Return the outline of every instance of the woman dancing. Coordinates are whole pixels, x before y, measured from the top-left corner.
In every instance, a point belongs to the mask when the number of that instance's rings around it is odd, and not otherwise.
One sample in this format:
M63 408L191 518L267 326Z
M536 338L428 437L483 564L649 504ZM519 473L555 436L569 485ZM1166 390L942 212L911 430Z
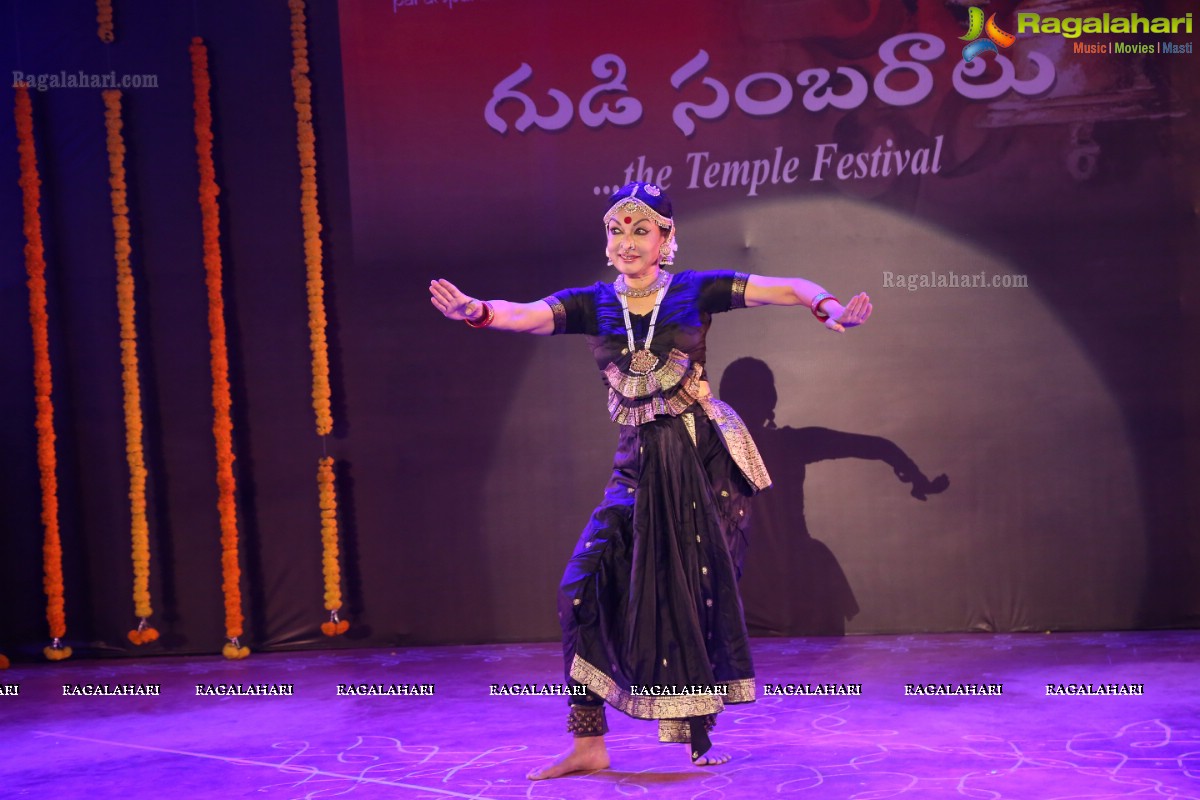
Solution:
M768 305L805 306L830 330L841 333L868 320L872 304L863 292L844 305L814 282L799 278L776 278L726 271L668 271L677 250L677 232L669 197L655 184L634 182L612 194L604 218L609 262L618 273L616 280L557 292L533 303L475 299L442 278L430 283L431 302L446 317L476 327L545 335L584 334L608 386L608 406L612 420L621 426L611 477L565 569L558 601L567 682L587 688L585 696L571 696L567 725L574 746L555 761L528 774L534 780L607 768L605 702L634 718L658 720L660 741L687 743L691 762L701 767L725 763L731 756L713 751L708 735L725 704L753 702L755 681L737 582L746 542L748 499L771 481L742 419L710 393L705 367L705 341L713 313Z

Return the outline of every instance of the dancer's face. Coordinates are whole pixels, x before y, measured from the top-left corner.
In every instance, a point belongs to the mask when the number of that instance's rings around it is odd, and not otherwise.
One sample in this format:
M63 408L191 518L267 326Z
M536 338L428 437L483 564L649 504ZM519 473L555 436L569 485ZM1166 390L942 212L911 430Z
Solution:
M666 232L649 218L635 212L631 215L622 213L608 221L606 254L618 271L628 277L642 277L651 272L657 267L661 256L660 249L667 240Z

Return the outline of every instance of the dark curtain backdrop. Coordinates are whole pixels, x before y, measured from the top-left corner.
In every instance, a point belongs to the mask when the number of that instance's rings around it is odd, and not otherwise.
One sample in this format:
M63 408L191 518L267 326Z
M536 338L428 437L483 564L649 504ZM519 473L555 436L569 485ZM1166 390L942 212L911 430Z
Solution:
M159 87L126 91L124 100L149 483L154 622L165 636L148 654L216 652L224 639L212 421L188 41L201 34L210 48L233 400L247 645L262 649L554 639L554 592L564 562L604 483L617 430L606 418L603 387L582 341L480 332L443 320L427 303L428 280L446 276L475 296L527 300L603 278L603 192L644 164L670 189L679 218L680 266L811 277L843 297L865 289L877 304L871 324L842 338L824 332L802 308L738 311L716 318L709 341L712 383L753 428L777 484L759 499L742 589L752 630L783 635L932 631L1024 631L1194 626L1200 617L1200 379L1197 374L1198 55L1082 56L1060 37L1021 37L1008 55L1029 80L1038 53L1055 69L1051 89L975 100L953 88L965 14L940 2L661 2L648 29L613 24L610 4L460 0L454 3L313 2L308 6L336 425L325 443L313 431L287 3L117 4L115 44L96 38L94 4L6 2L3 7L2 63L25 73L154 73ZM97 89L33 92L47 257L69 644L86 653L132 652L127 476L102 102ZM10 110L0 116L0 199L3 450L0 650L32 657L46 642L30 339L15 134ZM324 451L337 458L345 606L352 628L343 641L324 638L315 463ZM874 88L884 41L917 32L942 40L927 96L912 105L889 104ZM795 95L785 110L753 117L736 105L683 131L674 116L681 103L709 104L708 77L730 90L755 72L784 75ZM937 173L838 178L835 161L813 180L822 144L839 153L939 151ZM865 76L869 96L853 108L805 109L801 71L841 66ZM569 121L521 126L522 101L489 102L523 63L532 76L516 87L546 117L567 97ZM900 284L950 274L986 274L1025 288L920 288ZM643 105L636 123L591 125L582 114L628 95ZM777 156L797 169L752 191L735 169ZM1185 14L1187 3L1119 3L1142 14ZM704 168L733 163L733 179L704 186ZM594 58L619 57L623 78L593 73ZM1001 20L1046 2L992 3ZM703 49L709 64L672 84L671 77ZM767 78L749 87L742 105L772 97ZM611 78L628 88L584 97Z

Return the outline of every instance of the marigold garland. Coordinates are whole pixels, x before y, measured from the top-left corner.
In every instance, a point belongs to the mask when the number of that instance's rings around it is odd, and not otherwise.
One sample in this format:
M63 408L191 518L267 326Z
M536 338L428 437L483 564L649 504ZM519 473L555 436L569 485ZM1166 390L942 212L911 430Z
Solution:
M348 620L338 618L341 603L338 531L336 512L337 508L332 457L324 457L319 460L317 475L323 551L323 567L325 608L330 612L330 620L322 624L321 629L326 636L334 636L345 632L349 626Z
M202 39L195 36L190 47L194 93L194 127L200 180L199 193L203 231L203 250L209 306L210 352L213 382L214 432L217 456L218 507L221 531L223 588L227 642L222 651L225 658L238 659L249 655L249 649L240 645L239 638L243 633L243 621L233 463L231 405L222 286L222 265L219 238L219 210L217 199L219 192L212 155L213 138L207 51Z
M62 553L58 515L55 438L52 396L52 377L50 361L44 248L40 215L40 185L33 134L32 107L27 84L15 87L15 117L20 167L19 183L23 196L25 246L24 250L30 296L30 319L33 337L37 443L42 501L44 590L47 597L47 618L53 643L42 651L49 660L61 660L71 656L71 648L60 644L66 632Z
M316 160L307 44L304 0L289 0L293 54L291 77L294 93L294 104L297 114L297 139L301 176L301 206L307 279L306 283L309 315L313 407L316 414L316 430L319 435L327 435L332 431L331 397L326 329L327 323L323 293L321 225L317 201Z
M303 229L312 367L312 397L318 435L325 436L332 431L331 397L322 262L321 224L317 199L316 161L312 106L312 87L310 82L304 0L289 0L293 55L292 81L297 119L297 143L301 176L301 212ZM349 622L338 617L341 601L333 458L321 458L318 473L319 502L322 533L325 606L331 618L320 627L326 635L335 636L348 630Z
M97 0L97 12L98 34L99 38L105 43L109 43L113 42L115 38L113 22L113 10L111 0Z
M134 279L130 262L131 248L124 160L126 150L122 133L121 101L122 93L118 90L106 90L101 93L104 100L109 162L117 279L117 299L119 316L127 459L130 473L131 547L134 579L133 596L136 616L140 618L139 627L127 633L131 643L140 644L155 641L160 634L146 620L153 613L148 589L150 558L145 486L147 473L144 463L143 432L135 318Z

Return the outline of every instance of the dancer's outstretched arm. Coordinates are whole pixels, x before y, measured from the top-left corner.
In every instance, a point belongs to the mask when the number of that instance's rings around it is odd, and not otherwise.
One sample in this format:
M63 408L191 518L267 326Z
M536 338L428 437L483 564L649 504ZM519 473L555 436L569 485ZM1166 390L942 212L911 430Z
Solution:
M554 317L549 305L541 300L529 303L517 303L501 300L490 300L484 301L467 296L448 280L436 279L430 283L431 303L448 319L482 322L490 311L492 318L488 326L500 330L529 333L539 335L551 335L554 330Z
M825 324L829 329L839 333L863 323L869 318L872 308L868 295L864 292L856 295L844 306L818 284L802 278L779 278L750 274L745 293L746 306L779 305L787 306L800 305L811 307L814 299L818 300L817 311L828 315L829 319Z

